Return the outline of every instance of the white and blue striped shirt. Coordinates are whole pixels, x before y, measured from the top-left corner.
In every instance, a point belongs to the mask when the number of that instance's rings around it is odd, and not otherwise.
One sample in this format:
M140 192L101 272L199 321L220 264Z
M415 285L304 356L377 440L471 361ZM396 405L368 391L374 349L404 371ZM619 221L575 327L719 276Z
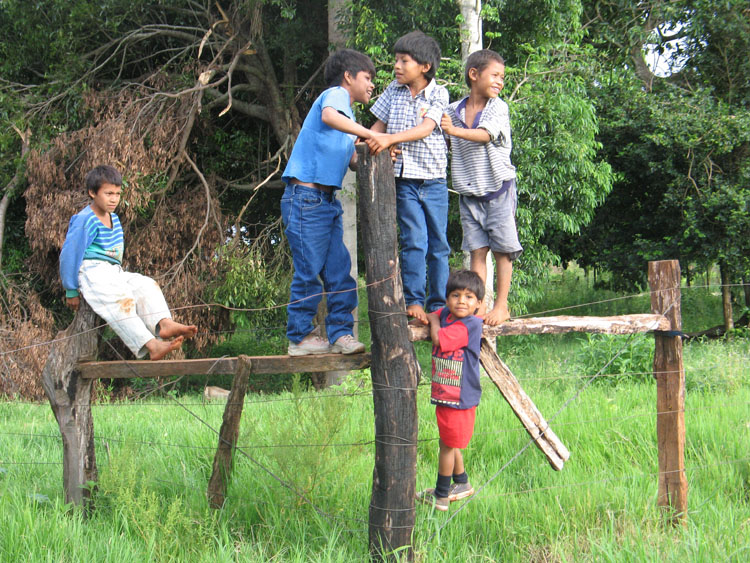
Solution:
M60 273L64 289L66 290L66 297L76 297L78 293L78 273L83 260L101 260L116 264L121 264L124 248L124 237L118 216L114 213L109 213L113 224L111 229L105 226L94 213L90 206L87 207L71 218L65 240L60 254Z
M455 127L486 129L490 136L490 141L486 143L478 143L452 136L450 137L452 154L451 166L452 188L462 195L473 196L483 196L501 189L503 182L516 178L515 168L510 159L512 146L508 104L500 98L490 98L482 112L478 114L470 126L465 123L465 106L467 98L450 105L447 112Z

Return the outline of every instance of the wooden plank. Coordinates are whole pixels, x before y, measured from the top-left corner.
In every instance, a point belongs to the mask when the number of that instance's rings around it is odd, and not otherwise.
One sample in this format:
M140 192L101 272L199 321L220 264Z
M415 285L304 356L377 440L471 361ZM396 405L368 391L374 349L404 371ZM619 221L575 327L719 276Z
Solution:
M686 524L688 487L684 461L685 435L684 405L685 401L685 376L682 355L680 289L680 269L678 260L649 262L648 277L651 294L652 310L664 315L670 322L671 334L655 334L654 374L657 381L657 430L659 475L657 505L670 511L670 522Z
M395 558L413 560L412 534L415 518L415 504L418 418L416 400L419 369L413 346L410 341L397 250L395 185L392 163L387 150L373 157L364 146L358 153L359 163L358 167L360 220L366 269L369 315L372 339L372 365L371 370L375 419L375 459L369 515L369 546L372 559L377 561Z
M240 422L247 388L248 378L252 370L252 360L246 356L239 356L237 363L238 367L235 375L224 412L223 419L219 434L219 441L213 464L212 474L209 480L207 496L211 508L219 509L223 506L230 481L233 464L234 452L238 439Z
M80 363L77 367L84 379L107 378L117 379L132 378L150 378L176 376L219 374L235 374L237 369L237 357L179 360L161 360L157 361L141 360ZM370 365L370 353L348 355L330 354L311 356L256 356L248 357L252 364L252 374L277 374L311 372L324 372L336 369L353 370L365 368Z
M42 373L42 384L60 428L63 448L63 484L66 503L81 505L86 515L93 507L91 497L94 489L89 484L98 480L94 442L93 420L90 406L93 381L82 381L79 373L75 368L81 357L95 357L98 340L98 331L94 330L99 318L82 298L79 308L72 322L65 330L58 333L52 345Z
M488 338L504 335L547 334L558 334L570 332L580 332L614 334L628 334L646 332L657 330L669 330L669 320L658 314L634 314L627 315L604 317L580 316L557 316L516 319L510 320L493 327L485 326L483 330L483 337ZM410 327L411 340L429 340L429 327Z
M524 391L515 377L510 370L497 355L485 337L481 341L480 362L487 374L499 390L538 447L544 454L552 467L556 470L562 470L565 461L570 457L570 453L551 429L535 405Z

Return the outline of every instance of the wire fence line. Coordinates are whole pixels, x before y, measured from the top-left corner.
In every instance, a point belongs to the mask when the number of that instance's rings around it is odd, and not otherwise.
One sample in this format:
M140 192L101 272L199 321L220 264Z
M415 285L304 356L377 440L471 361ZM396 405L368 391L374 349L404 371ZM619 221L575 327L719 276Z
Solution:
M682 412L688 414L726 408L726 402L720 405L716 405L688 408L680 410L635 413L616 417L598 417L594 419L581 419L556 423L555 428L587 425L594 423L607 422L616 423L639 418L652 418L656 416ZM238 446L247 449L319 448L358 447L372 445L377 441L373 438L351 442L301 443L253 444L246 444ZM125 437L96 435L93 439L98 442L108 442L142 446L215 451L216 445L203 445L163 442L151 440L135 440ZM12 432L0 431L0 436L8 436L60 440L60 434L50 434L27 432ZM512 427L498 428L486 431L474 432L473 436L488 436L507 433L521 433L526 431L522 426L518 425ZM440 436L431 436L417 439L417 443L426 443L438 441ZM740 402L735 404L750 405L750 402ZM183 403L184 406L190 406L190 403Z
M218 308L235 312L260 312L269 311L286 307L291 304L315 297L324 296L329 294L355 291L386 282L394 278L395 274L386 278L365 284L359 285L354 289L331 292L322 292L297 300L277 305L260 308L240 308L227 306L219 303L206 303L194 304L171 308L172 311L176 311L197 308ZM667 289L648 291L606 299L519 315L513 318L523 319L556 312L565 311L607 303L643 297L656 292L671 291L679 288L667 288ZM0 357L33 348L47 346L68 340L89 332L99 330L105 327L108 323L102 323L89 329L65 336L31 344L10 350L0 351ZM209 331L210 334L215 334L270 331L271 330L284 330L286 326L276 327L258 327L246 328L229 331ZM680 286L679 290L731 287L743 287L750 284L711 284L686 287ZM408 316L405 310L404 312L388 313L390 315L399 315ZM355 323L367 322L355 319Z

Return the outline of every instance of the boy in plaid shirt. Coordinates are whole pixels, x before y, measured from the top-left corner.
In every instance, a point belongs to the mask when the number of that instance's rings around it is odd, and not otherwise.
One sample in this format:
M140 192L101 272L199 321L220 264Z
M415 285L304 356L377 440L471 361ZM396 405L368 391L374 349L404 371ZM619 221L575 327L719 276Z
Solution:
M365 140L372 152L376 153L395 145L399 145L394 164L394 172L396 179L397 217L400 233L402 277L408 314L422 324L428 324L427 313L438 310L445 305L445 289L449 273L448 260L450 249L447 239L448 195L446 179L447 147L439 126L442 115L450 101L446 88L435 83L434 76L440 62L440 48L436 41L418 30L399 38L394 46L395 58L394 68L395 79L370 109L377 119L371 130L387 135ZM426 277L429 284L429 296L424 288Z

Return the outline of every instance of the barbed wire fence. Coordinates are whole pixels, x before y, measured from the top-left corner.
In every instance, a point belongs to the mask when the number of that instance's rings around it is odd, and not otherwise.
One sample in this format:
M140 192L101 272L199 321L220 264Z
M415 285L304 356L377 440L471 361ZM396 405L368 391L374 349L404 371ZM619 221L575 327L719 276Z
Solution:
M367 520L335 515L320 508L293 484L276 475L268 466L250 454L249 451L289 448L359 448L375 444L375 439L352 442L330 443L248 444L237 446L235 451L295 495L319 514L332 522L337 520L362 523L364 528L343 528L350 532L362 533L367 531ZM543 487L531 488L492 494L483 491L535 442L530 438L500 469L478 487L475 495L453 512L434 532L433 537L451 523L475 499L490 499L523 494L529 494L554 489L583 487L591 484L652 478L660 472L641 472L621 477L607 477L580 482ZM636 335L631 335L613 357L596 374L521 378L520 381L529 380L559 379L567 377L583 381L582 385L564 402L549 420L551 424L571 402L577 399L594 380L600 378L644 375L651 372L628 372L608 374L603 371L630 346ZM217 436L219 432L189 407L224 408L226 403L195 403L183 402L171 395L167 395L169 401L145 404L131 403L91 403L93 408L152 407L173 407L182 409ZM319 393L296 397L255 398L244 403L248 405L294 401L324 400L332 398L371 396L371 389L352 392ZM215 451L216 445L177 444L152 441L134 441L126 438L97 436L95 440L102 443L118 442L150 448L173 448ZM7 467L21 467L36 466L54 468L62 467L62 462L46 461L23 461L0 459L0 472L7 472ZM642 292L637 294L522 315L518 318L541 315L614 301L646 296L650 292ZM43 434L31 432L6 432L0 431L0 435L36 440L60 439L60 434ZM695 472L718 466L745 463L750 458L738 458L710 464L702 464L686 467L685 472ZM608 418L613 423L640 417L651 418L662 413L652 412ZM474 436L525 431L520 427L495 429L489 432L477 432ZM47 403L20 401L2 403L3 407L10 405L48 406ZM592 420L581 420L556 423L555 427L590 424ZM253 498L232 494L225 498L235 501L254 502ZM285 327L261 327L256 329L246 329L241 332L281 330ZM418 439L418 443L434 442L439 438L433 437ZM33 346L44 346L60 341L53 339ZM183 307L221 306L216 304L201 304ZM721 286L707 285L680 289L694 289ZM711 371L718 366L706 366L698 369ZM0 353L5 356L19 350L11 350ZM694 412L701 409L686 409L682 412ZM362 484L369 493L370 483ZM254 311L258 309L234 309L242 311Z

